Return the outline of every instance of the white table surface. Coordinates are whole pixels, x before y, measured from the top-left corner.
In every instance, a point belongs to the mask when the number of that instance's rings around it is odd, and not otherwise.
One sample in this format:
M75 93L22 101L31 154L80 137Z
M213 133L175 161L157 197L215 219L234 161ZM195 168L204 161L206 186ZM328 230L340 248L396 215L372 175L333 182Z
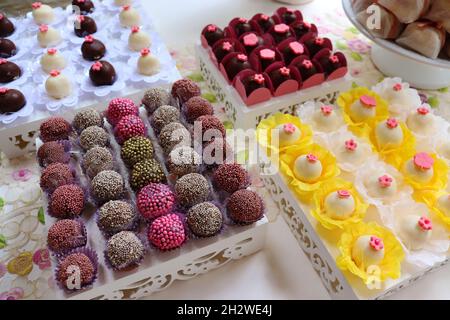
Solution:
M175 282L171 287L160 293L153 295L147 299L330 299L312 267L283 220L280 218L270 225L265 249L260 252L244 259L230 263L219 269L191 280ZM209 23L225 26L231 18L238 16L250 16L258 12L271 13L282 4L268 0L142 0L147 3L146 9L152 16L158 29L166 43L173 47L180 47L197 42L201 29ZM410 287L394 295L389 299L450 299L450 264L440 270L427 276ZM313 2L299 7L307 17L318 10L327 10L332 12L333 8L340 5L340 0L314 0Z

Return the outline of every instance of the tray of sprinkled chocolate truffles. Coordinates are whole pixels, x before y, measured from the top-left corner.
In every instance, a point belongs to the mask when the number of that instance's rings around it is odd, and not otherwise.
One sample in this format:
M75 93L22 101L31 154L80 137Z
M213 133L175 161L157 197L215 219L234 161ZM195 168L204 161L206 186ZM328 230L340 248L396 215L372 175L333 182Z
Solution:
M331 40L320 36L317 26L306 21L300 11L281 7L270 16L260 13L256 14L249 20L242 18L233 18L224 29L214 24L206 25L200 35L200 42L197 46L197 53L203 75L209 86L224 103L227 114L238 128L255 128L261 120L276 112L280 112L293 114L301 103L311 100L333 103L338 92L349 88L346 58L343 53L334 50Z
M0 146L8 157L18 156L33 149L35 136L41 122L48 117L57 113L71 120L77 111L88 107L102 109L106 107L105 102L117 97L130 97L142 95L145 89L155 86L168 86L180 77L173 60L147 15L144 19L140 0L127 1L126 5L119 5L120 1L81 1L75 0L66 8L53 8L48 5L38 2L32 4L30 12L23 17L12 18L1 13L0 26L0 110Z
M137 298L167 288L174 280L185 280L219 267L229 261L242 258L262 248L267 224L264 201L252 188L250 175L242 165L236 163L232 148L226 143L226 131L221 122L214 116L211 104L201 97L199 87L188 78L174 82L170 92L163 88L152 88L139 101L118 97L110 101L103 113L93 109L80 110L71 122L61 117L51 117L40 125L37 156L41 171L41 187L46 196L48 221L47 245L52 254L55 281L60 288L53 298L87 299L112 299Z

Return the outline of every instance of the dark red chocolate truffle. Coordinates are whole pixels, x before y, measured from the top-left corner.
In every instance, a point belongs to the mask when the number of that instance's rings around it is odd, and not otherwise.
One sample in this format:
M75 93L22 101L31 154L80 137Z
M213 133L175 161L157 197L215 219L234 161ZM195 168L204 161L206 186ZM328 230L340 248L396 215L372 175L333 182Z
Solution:
M15 28L14 24L10 21L6 15L2 13L0 13L0 37L4 38L9 36L14 33L15 29Z
M231 82L240 71L248 69L252 69L252 67L248 60L248 59L247 55L243 54L239 54L227 61L225 66L224 66L228 76L228 77Z
M256 193L252 191L244 189L242 189L233 193L228 199L227 206L227 213L230 219L239 224L249 224L257 221L262 218L264 211L264 205L263 201L260 196Z
M72 2L72 6L76 6L79 8L73 8L73 12L76 13L80 13L83 15L85 15L93 12L95 8L94 3L90 0L73 0Z
M305 40L305 44L308 49L311 58L315 56L319 51L325 48L327 48L325 39L324 38L316 37L318 38L313 38L306 41Z
M43 122L40 126L40 136L43 141L44 142L62 140L67 140L71 131L71 125L64 119L60 117L51 117Z
M259 50L258 56L259 62L260 60L261 70L263 71L274 62L278 61L278 59L275 51L267 48L260 51Z
M261 28L263 32L264 33L268 32L271 27L275 25L275 23L272 17L270 17L264 14L262 14L256 19L255 19L258 24Z
M239 18L238 22L235 24L234 29L237 37L239 37L243 34L247 32L253 31L253 29L247 19L243 18Z
M17 50L16 46L13 41L4 38L0 38L0 58L9 58L13 56L17 53Z
M216 42L224 38L224 33L222 29L213 24L209 24L211 25L206 26L203 32L203 36L204 36L208 43L208 45L212 47Z
M100 59L104 57L106 50L106 48L104 44L99 40L93 38L93 37L89 35L85 37L85 41L83 43L81 47L81 51L84 59L90 61L95 61Z
M309 60L306 59L301 62L295 64L301 75L302 80L304 81L308 79L315 74L319 72L313 62L310 60Z
M186 117L189 122L193 122L198 118L201 116L206 115L213 115L214 112L213 107L210 102L202 97L198 96L194 97L193 97L186 102L185 107Z
M277 89L279 86L281 84L287 80L292 79L291 71L290 69L285 67L281 67L270 72L269 76L270 76L274 89Z
M4 88L0 88L0 114L7 114L19 111L21 109L25 106L26 100L23 94L19 91L15 89Z
M241 39L242 44L243 44L247 54L249 54L256 48L264 44L264 41L262 37L253 32L245 34L244 34Z
M189 79L180 79L175 82L172 86L171 92L172 96L177 98L183 103L187 101L192 97L201 95L201 91L198 85L193 81Z
M288 25L297 21L299 21L301 20L300 15L297 14L297 12L291 9L286 9L281 15L280 17L283 22Z
M248 96L254 91L259 88L266 88L266 82L264 76L261 74L255 74L247 77L242 80L242 82L246 90L246 95Z
M75 248L85 246L87 241L86 230L82 222L76 220L64 219L58 221L52 225L49 229L47 237L47 243L50 250L56 253L63 253Z
M307 49L306 49L304 45L299 42L295 41L293 41L283 48L282 52L285 64L288 65L292 62L293 59L302 55L308 55Z
M69 277L73 272L70 272L69 268L74 268L72 267L77 266L80 272L80 283L81 287L89 285L93 282L95 278L96 268L93 261L85 254L80 252L76 252L71 254L66 257L60 262L58 266L58 270L56 275L57 281L61 283L64 287L69 288L68 283L72 284Z
M40 181L40 185L42 189L48 192L52 192L59 187L65 185L73 183L74 179L73 174L70 168L67 164L57 163L53 163L43 170L41 176Z
M323 68L325 73L327 76L334 72L336 70L344 66L344 62L340 60L340 59L337 55L329 54L331 55L326 55L320 58L319 62Z
M291 26L294 31L296 38L299 39L305 35L310 32L315 32L315 27L313 27L313 25L307 22L303 21L299 21L292 23Z
M85 201L84 191L78 185L72 184L66 184L58 187L52 194L50 200L50 211L53 216L59 218L66 218L70 219L78 216L82 213L84 206L84 199Z
M205 133L209 130L211 130L218 131L224 138L226 134L226 130L224 126L220 120L216 117L212 115L203 115L205 116L200 116L196 121L197 123L197 121L201 122L202 128L202 134L205 135ZM214 133L213 135L217 137L216 132L211 132L211 134Z
M236 163L231 163L229 164L223 164L218 167L215 171L213 176L214 178L214 182L219 189L227 192L232 193L240 189L246 188L249 183L249 176L247 171L240 165Z
M218 63L222 61L224 57L230 53L236 52L240 52L239 51L233 41L225 41L215 47L213 51Z
M276 43L279 43L293 36L289 27L289 26L283 23L273 26L272 28L270 32L270 33L272 36Z
M70 159L70 155L66 152L63 144L57 141L51 141L43 144L38 150L37 155L41 166L45 167L53 163L68 163Z
M81 15L79 16L78 16L74 23L74 33L79 37L84 37L93 34L97 32L97 26L95 20L87 16Z
M0 83L8 83L13 81L19 78L22 74L22 72L18 65L3 58L0 58Z
M113 85L117 79L116 72L112 64L106 61L102 60L94 63L91 67L89 71L89 75L92 82L95 86Z

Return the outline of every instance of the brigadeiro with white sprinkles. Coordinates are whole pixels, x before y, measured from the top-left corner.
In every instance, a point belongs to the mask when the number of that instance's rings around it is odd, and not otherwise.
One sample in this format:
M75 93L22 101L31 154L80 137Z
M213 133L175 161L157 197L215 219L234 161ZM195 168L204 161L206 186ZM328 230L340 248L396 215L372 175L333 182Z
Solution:
M96 200L102 203L111 200L121 199L124 189L124 182L122 176L118 173L114 171L110 170L105 170L96 175L92 181L92 193Z
M112 236L108 241L106 246L105 257L108 263L116 270L126 270L131 269L137 266L143 258L145 253L145 249L144 245L141 240L137 237L135 233L128 231L122 231Z

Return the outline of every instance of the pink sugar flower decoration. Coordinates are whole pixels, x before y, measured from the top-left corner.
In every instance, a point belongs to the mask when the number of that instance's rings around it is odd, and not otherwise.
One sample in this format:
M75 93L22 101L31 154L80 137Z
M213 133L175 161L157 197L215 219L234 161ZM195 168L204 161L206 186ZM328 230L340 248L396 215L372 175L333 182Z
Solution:
M275 56L275 51L274 51L270 49L264 49L260 51L260 56L262 59L266 59L269 60L274 58Z
M131 32L134 33L135 33L139 32L140 28L139 26L134 26L131 28Z
M285 133L289 134L293 134L296 130L296 127L291 123L287 123L283 125L283 129Z
M361 104L365 107L369 108L376 107L376 99L373 97L366 95L362 95L359 100L360 100Z
M389 118L388 120L387 118L386 124L388 128L393 129L397 127L398 127L399 123L397 119L393 118Z
M314 42L316 45L323 45L324 43L324 39L320 37L319 37L315 39Z
M394 91L398 91L397 92L402 90L402 84L400 83L398 83L394 85L393 88Z
M427 217L425 216L423 216L418 220L418 224L421 229L425 231L428 231L432 230L432 224L431 220Z
M212 24L211 24L207 26L207 31L210 32L215 32L217 30L217 26Z
M240 17L242 18L240 18L237 20L241 23L247 23L247 19Z
M247 55L243 54L238 54L237 57L238 60L242 62L244 62L248 60L248 59Z
M294 41L289 44L289 47L293 53L297 55L305 53L304 52L304 46L300 43L296 41Z
M390 187L392 184L393 180L390 176L386 175L384 175L380 177L379 176L378 181L381 187L386 188Z
M384 245L382 239L376 236L372 236L370 237L370 241L369 243L370 247L376 251L380 251L380 250L384 249Z
M145 48L141 50L141 54L142 56L146 56L150 54L150 50L149 48Z
M424 152L419 152L414 156L413 161L416 167L422 170L428 170L432 168L434 163L434 160L428 153Z
M84 38L86 42L91 43L93 42L94 38L92 35L87 35L89 36L85 36L85 38Z
M53 55L57 53L57 49L55 48L51 48L47 50L47 53L51 55Z
M356 150L358 145L356 141L352 139L348 139L350 140L345 141L345 148L350 151L352 151Z
M125 5L121 7L123 8L122 9L125 11L129 10L131 7L130 5Z
M338 197L344 199L349 198L351 195L349 191L347 190L338 190L337 193Z
M321 106L321 112L326 116L330 115L333 111L333 108L331 106L327 106L327 105L325 106Z
M283 76L287 76L286 77L290 75L290 69L287 68L287 67L284 67L280 68L280 72Z
M339 58L335 55L333 55L329 57L330 62L335 63L339 63Z
M269 20L270 17L268 15L262 14L261 14L260 18L265 21Z
M429 109L423 106L418 108L417 109L417 113L421 115L426 115L430 112Z
M222 48L222 49L226 51L230 51L232 48L233 47L231 43L227 41L225 41L224 43L223 41Z
M7 63L8 62L7 59L1 58L0 61L0 65L3 64Z
M78 22L83 22L85 19L86 18L82 15L79 15L77 18Z
M255 74L253 78L254 81L259 84L263 84L265 80L263 75L261 74Z
M307 69L311 69L313 66L312 62L310 60L306 59L302 61L302 66L306 68Z
M0 19L1 21L4 17L4 15L0 13Z
M306 157L309 162L314 163L318 161L318 159L315 155L311 154L307 154Z
M96 62L92 65L92 69L95 71L100 71L102 67L102 63L98 61Z
M43 24L43 26L42 24L39 28L40 32L47 32L49 29L48 25Z
M8 92L10 90L8 88L4 87L0 87L0 94L4 94Z
M56 70L52 70L50 73L50 74L52 77L56 77L60 75L60 71Z
M282 23L280 24L278 24L274 26L274 31L277 33L285 33L289 30L289 26L285 25L287 24Z
M34 2L33 4L32 2L32 7L33 9L37 9L41 7L42 5L42 3L40 2Z
M243 37L244 44L247 46L255 46L258 42L258 37L253 33L249 33Z

